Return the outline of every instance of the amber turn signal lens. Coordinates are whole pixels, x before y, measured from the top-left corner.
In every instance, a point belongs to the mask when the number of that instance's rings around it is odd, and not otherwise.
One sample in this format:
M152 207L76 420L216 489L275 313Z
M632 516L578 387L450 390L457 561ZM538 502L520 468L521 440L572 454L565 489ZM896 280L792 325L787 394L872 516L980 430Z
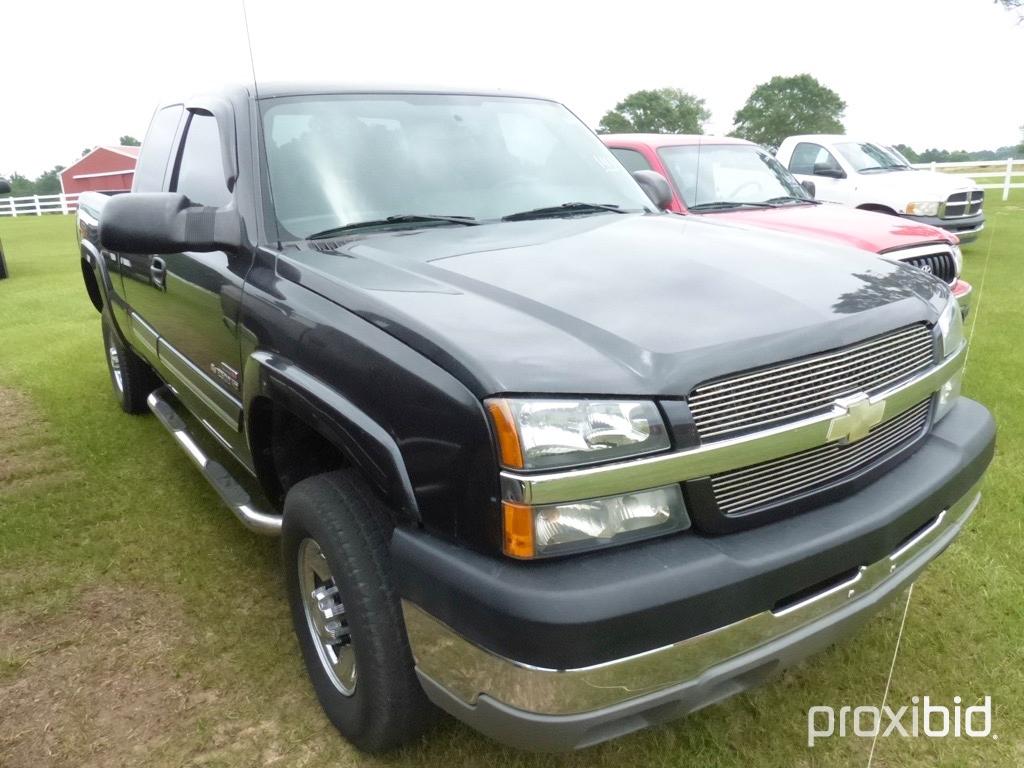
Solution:
M500 399L486 401L486 406L495 427L501 463L506 467L520 469L524 466L523 455L515 422L507 401Z
M503 508L503 550L506 555L522 559L534 558L535 554L533 511L531 506L505 501L501 503Z

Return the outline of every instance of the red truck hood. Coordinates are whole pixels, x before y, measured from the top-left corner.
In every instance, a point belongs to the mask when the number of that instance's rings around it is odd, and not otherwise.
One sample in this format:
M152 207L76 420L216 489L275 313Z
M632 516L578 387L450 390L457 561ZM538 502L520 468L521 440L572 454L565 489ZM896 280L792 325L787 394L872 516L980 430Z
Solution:
M748 209L703 215L731 223L746 224L759 228L769 228L788 233L828 239L847 245L879 253L888 250L939 241L955 243L955 237L935 227L918 223L896 216L860 210L830 203L824 203L817 205L794 205L768 209Z

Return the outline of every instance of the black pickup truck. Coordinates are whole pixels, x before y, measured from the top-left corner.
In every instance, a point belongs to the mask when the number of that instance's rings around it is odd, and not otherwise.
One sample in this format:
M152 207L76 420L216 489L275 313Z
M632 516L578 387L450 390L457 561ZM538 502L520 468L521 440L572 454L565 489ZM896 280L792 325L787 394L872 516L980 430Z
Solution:
M959 395L966 350L960 312L946 284L921 271L843 247L664 213L668 186L649 171L632 178L589 129L556 101L504 93L288 85L232 89L158 109L146 137L130 195L82 195L78 218L85 289L99 313L113 388L125 412L153 411L245 526L280 536L294 625L316 694L339 731L363 750L382 750L416 737L438 706L498 740L533 749L579 748L698 709L753 685L846 634L902 589L958 535L978 503L980 482L993 453L995 425L984 407Z

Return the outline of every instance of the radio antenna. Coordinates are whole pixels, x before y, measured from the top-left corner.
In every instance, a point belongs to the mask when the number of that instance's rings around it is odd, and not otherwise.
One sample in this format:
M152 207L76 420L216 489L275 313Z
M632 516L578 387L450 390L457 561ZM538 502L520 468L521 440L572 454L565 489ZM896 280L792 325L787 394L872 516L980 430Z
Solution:
M259 99L258 88L258 83L254 59L251 34L248 17L247 10L246 0L241 0L241 4L246 34L250 65L253 81L254 95L257 100Z
M253 93L255 101L256 117L256 140L262 142L264 138L262 115L260 109L258 83L254 58L251 32L248 17L246 0L241 0L241 4L253 83ZM267 191L270 203L270 208L273 213L273 220L272 224L278 252L282 249L280 234L274 202L274 198L268 164L266 176ZM258 167L254 175L258 180L262 174ZM265 221L268 229L272 222Z

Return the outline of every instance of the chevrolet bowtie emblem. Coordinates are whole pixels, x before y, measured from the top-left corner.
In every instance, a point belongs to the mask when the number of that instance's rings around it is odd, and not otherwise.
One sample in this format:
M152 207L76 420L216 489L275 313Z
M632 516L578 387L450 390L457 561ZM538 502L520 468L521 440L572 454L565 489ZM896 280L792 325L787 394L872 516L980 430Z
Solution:
M845 413L834 418L830 423L827 438L828 442L839 441L853 443L867 437L871 429L882 422L885 409L885 400L872 403L866 394L860 394L834 401L837 406L844 409Z

